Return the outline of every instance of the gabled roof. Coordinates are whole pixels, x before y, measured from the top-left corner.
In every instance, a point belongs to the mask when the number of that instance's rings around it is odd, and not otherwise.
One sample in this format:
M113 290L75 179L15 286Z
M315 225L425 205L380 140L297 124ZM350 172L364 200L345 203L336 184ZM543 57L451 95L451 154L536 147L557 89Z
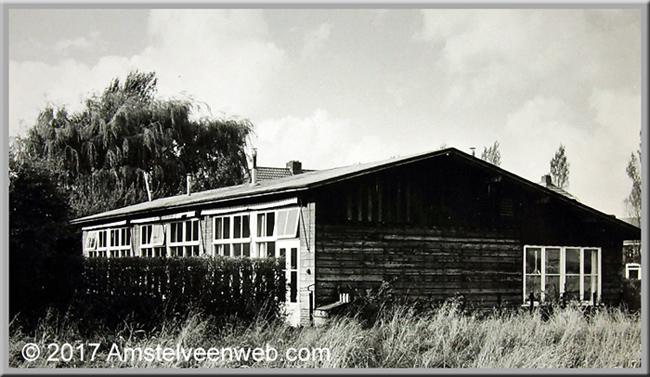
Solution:
M221 205L238 199L255 198L284 193L300 192L332 183L423 160L443 156L455 156L481 169L494 172L532 190L543 191L565 203L575 206L606 221L611 222L630 230L638 228L616 218L596 210L560 193L511 173L497 166L465 153L455 148L442 149L401 157L396 157L380 161L362 164L357 164L331 169L305 172L300 174L269 180L262 180L253 185L249 183L177 196L162 198L100 213L73 220L71 224L82 224L103 221L114 221L125 216L146 216L153 212L165 210L182 209L190 206Z

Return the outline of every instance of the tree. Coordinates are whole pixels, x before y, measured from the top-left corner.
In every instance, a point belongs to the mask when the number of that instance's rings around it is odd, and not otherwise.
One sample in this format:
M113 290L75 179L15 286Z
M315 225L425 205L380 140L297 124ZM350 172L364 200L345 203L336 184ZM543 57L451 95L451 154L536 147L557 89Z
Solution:
M641 151L639 148L636 153L632 153L626 169L627 176L632 180L632 187L629 196L625 199L625 203L628 209L628 212L631 217L635 219L637 226L640 226L641 222L642 197L641 186Z
M550 162L550 172L552 179L552 183L556 186L562 189L568 188L569 184L569 171L570 165L567 160L565 152L565 146L561 144L560 145L554 156Z
M248 120L226 119L192 119L193 104L187 100L161 100L156 98L156 78L154 73L141 73L136 71L129 74L124 82L116 79L100 94L95 94L86 100L84 108L76 113L69 114L65 108L46 108L40 113L37 124L29 131L25 141L26 152L61 168L56 171L56 181L67 192L73 215L77 217L125 206L148 200L144 173L149 175L154 198L182 194L185 190L186 175L191 174L195 191L242 183L247 168L246 143L253 126Z
M75 277L81 276L80 246L75 244L79 238L68 224L70 212L66 194L56 181L57 167L44 160L35 158L26 153L24 144L19 140L10 145L9 154L9 272L9 308L11 318L20 313L20 320L23 326L30 327L34 325L47 307L54 307L64 311L71 299L74 291Z
M481 159L500 167L501 161L501 155L499 149L499 142L495 141L493 145L490 148L484 147L481 157Z

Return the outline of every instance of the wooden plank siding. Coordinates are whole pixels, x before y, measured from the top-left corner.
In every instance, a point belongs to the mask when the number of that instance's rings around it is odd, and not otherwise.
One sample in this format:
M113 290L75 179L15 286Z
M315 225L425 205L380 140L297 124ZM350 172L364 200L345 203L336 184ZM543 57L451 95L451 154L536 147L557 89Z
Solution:
M349 286L355 289L378 287L382 281L393 281L397 292L415 297L442 300L455 294L462 294L467 300L488 305L507 302L521 304L523 300L523 262L525 245L599 247L602 251L602 301L614 304L620 297L622 273L622 234L602 220L585 214L572 205L542 190L530 188L509 180L497 171L480 169L449 156L442 158L394 167L327 185L311 192L308 200L317 203L316 252L316 305L330 304L338 299L337 289Z
M493 306L501 302L521 303L522 267L522 250L519 241L509 235L488 230L476 230L409 227L372 227L336 225L317 225L316 230L317 247L316 254L317 273L316 277L317 305L327 304L337 300L339 288L362 291L369 288L376 288L384 281L391 282L396 294L425 299L443 300L456 294L461 294L471 301Z

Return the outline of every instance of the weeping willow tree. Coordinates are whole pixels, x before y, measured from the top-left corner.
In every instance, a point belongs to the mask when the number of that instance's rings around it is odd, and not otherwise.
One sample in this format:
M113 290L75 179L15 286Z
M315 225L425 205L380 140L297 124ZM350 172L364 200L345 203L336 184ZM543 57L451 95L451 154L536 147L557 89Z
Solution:
M247 168L245 149L247 139L252 130L252 125L248 120L230 119L192 119L193 103L187 100L163 100L156 98L156 78L154 73L143 73L135 71L129 74L125 80L114 79L104 91L93 95L85 101L84 109L70 114L65 108L46 108L40 113L37 123L22 141L23 157L41 159L50 165L56 173L57 181L69 194L69 200L74 216L83 216L148 200L145 179L147 174L154 198L180 194L184 191L186 175L191 174L195 191L241 183Z

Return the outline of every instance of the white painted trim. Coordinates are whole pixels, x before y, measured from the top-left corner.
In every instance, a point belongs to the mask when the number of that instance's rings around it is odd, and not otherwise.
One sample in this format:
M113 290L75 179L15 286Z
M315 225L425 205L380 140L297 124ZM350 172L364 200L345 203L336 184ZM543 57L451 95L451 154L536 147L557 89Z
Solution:
M230 213L235 212L241 212L249 210L256 210L267 209L286 205L297 204L298 202L297 197L293 197L291 198L285 199L249 205L226 207L224 208L206 209L201 211L201 215L217 215Z
M250 207L246 206L236 206L234 207L230 207L215 209L203 210L201 211L201 215L217 215L229 213L234 212L241 212L245 211Z
M197 211L187 211L189 212L178 213L162 216L159 218L162 220L169 220L187 218L194 217L196 212Z
M141 224L151 222L159 221L161 220L160 216L155 216L157 217L152 217L139 219L131 220L131 223L134 224Z
M122 226L126 225L126 220L125 220L120 221L111 223L103 224L87 227L83 227L82 230L85 231L91 230L98 229L113 227Z

